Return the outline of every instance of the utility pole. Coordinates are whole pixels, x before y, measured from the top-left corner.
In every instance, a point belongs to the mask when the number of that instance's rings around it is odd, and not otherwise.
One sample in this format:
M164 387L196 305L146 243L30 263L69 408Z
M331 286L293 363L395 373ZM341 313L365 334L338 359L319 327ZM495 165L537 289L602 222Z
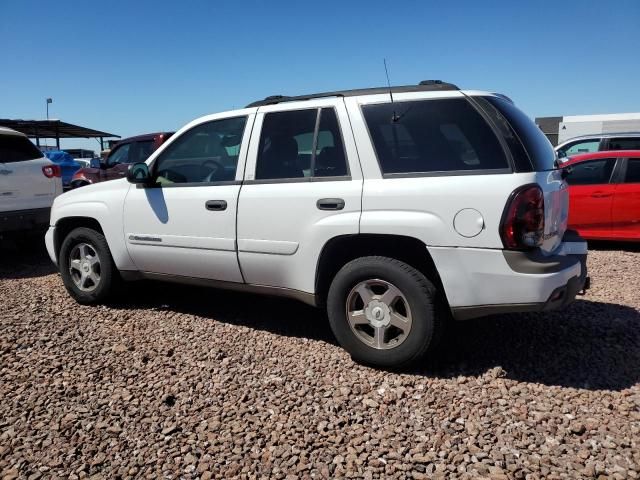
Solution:
M48 121L49 119L49 104L53 103L52 102L52 98L46 98L46 117Z

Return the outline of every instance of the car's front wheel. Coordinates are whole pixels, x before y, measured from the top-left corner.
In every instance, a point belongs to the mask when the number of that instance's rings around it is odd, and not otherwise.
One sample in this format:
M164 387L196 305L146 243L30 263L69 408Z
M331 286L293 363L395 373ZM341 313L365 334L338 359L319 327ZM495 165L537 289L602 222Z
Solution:
M327 299L327 311L331 327L338 341L351 355L354 360L366 364L386 368L402 368L415 363L425 356L429 350L435 346L443 321L436 307L436 288L422 273L409 265L395 259L384 257L362 257L347 263L334 277Z
M105 237L98 231L88 228L81 227L73 230L67 235L62 244L59 256L59 266L64 285L69 293L79 304L96 304L107 300L114 292L120 282L120 278L114 263Z

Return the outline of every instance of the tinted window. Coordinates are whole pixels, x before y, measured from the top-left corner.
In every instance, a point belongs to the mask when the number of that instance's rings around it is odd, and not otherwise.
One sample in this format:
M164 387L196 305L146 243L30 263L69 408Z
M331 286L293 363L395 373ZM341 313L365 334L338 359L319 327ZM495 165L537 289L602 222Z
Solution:
M177 183L203 183L234 180L237 166L239 147L241 143L246 122L246 117L238 117L208 122L198 125L184 133L178 138L161 153L155 162L154 169L160 184Z
M114 165L124 163L129 163L129 152L131 148L131 144L129 142L118 147L109 155L108 160L108 165Z
M630 158L627 162L627 168L625 178L625 183L640 183L640 159L636 159Z
M506 117L483 97L473 97L473 101L480 105L483 110L489 117L508 147L512 158L516 172L528 172L533 171L533 166L525 149Z
M591 139L589 140L577 141L577 142L569 144L561 149L565 154L565 156L569 156L574 155L585 153L590 153L599 151L600 139Z
M10 135L0 134L0 163L9 163L37 159L41 158L44 156L36 146L24 136L18 135Z
M153 153L154 149L154 140L144 141L136 142L136 147L137 145L135 159L130 163L143 162Z
M347 175L346 156L335 111L332 107L320 109L312 109L267 113L264 118L261 135L255 175L256 180L275 179L293 179L298 178L342 176ZM318 124L316 137L316 124Z
M640 150L640 137L638 138L613 138L609 139L609 150Z
M616 160L612 158L610 159L601 159L582 162L571 166L571 171L566 180L571 185L580 185L603 184L609 183L609 180Z
M544 134L532 120L512 103L499 97L490 96L485 98L494 106L504 114L515 131L526 150L533 164L536 171L551 170L555 168L555 164L556 154L550 142Z
M347 176L348 171L342 138L336 114L334 108L323 108L321 114L315 152L314 173L315 177Z
M438 172L508 168L508 163L499 141L487 123L473 106L466 99L447 99L389 103L363 106L362 110L377 154L381 169L384 174Z

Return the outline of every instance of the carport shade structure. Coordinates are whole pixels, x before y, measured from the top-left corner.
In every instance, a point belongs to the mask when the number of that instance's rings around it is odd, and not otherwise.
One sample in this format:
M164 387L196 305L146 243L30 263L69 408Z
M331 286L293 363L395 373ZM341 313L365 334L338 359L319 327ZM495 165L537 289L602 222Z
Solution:
M56 139L56 147L60 150L60 138L94 138L99 139L102 151L104 144L104 138L121 138L120 136L110 133L79 126L54 119L48 120L38 120L0 119L0 126L10 128L23 133L30 138L36 138L36 146L40 146L39 138L49 138Z

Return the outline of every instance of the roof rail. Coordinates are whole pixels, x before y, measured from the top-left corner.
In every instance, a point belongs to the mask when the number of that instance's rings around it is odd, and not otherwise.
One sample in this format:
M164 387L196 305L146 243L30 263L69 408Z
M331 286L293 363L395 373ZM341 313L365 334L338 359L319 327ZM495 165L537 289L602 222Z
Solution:
M441 91L460 90L456 85L438 80L423 80L417 85L411 85L390 87L382 87L325 92L296 96L273 95L267 97L263 100L256 101L249 104L246 108L263 106L295 101L301 101L319 98L332 97L343 97L389 93L417 92L428 91Z

